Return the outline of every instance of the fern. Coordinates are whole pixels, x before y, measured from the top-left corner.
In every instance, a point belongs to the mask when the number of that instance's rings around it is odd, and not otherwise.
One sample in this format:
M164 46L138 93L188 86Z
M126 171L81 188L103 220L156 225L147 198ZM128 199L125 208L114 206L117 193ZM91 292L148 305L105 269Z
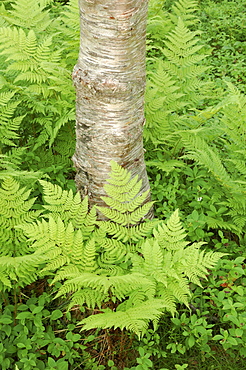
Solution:
M9 289L14 285L23 286L31 283L36 280L39 271L38 267L44 262L44 257L40 254L29 254L28 241L22 230L17 227L21 224L26 225L32 222L39 216L41 211L35 211L31 210L35 200L35 198L30 198L30 191L25 188L21 188L19 183L12 178L7 177L1 185L0 192L0 268L1 272L0 277L0 287L2 290Z
M198 8L198 2L195 0L180 0L175 2L172 6L172 12L170 16L172 20L175 25L177 21L180 17L187 27L196 24L198 21L198 19L194 13Z
M175 301L181 302L188 305L189 287L189 280L200 285L199 277L206 278L207 269L213 268L223 254L217 253L200 251L200 248L203 243L195 243L187 247L187 242L183 243L180 241L185 238L184 230L181 230L177 210L166 225L166 233L170 233L173 238L176 233L178 242L175 249L168 249L160 246L156 239L149 239L142 245L141 254L136 254L132 256L132 275L125 275L121 276L121 282L115 291L116 286L112 289L113 281L119 282L118 277L101 280L99 277L91 276L84 276L80 278L76 278L66 282L58 295L63 294L68 291L81 288L80 284L92 287L96 290L104 289L111 290L113 295L120 299L129 297L124 303L120 304L116 312L107 309L102 313L82 320L83 330L88 330L94 328L106 328L111 327L130 330L141 336L145 331L150 320L158 320L161 315L165 310L170 310L174 315L175 309ZM137 294L140 299L137 303L133 299ZM138 278L137 281L132 280L135 273ZM146 310L143 317L142 311L144 306ZM76 295L76 303L78 301L79 292ZM127 287L121 287L127 282Z
M68 310L76 305L85 306L90 310L99 309L104 313L82 320L83 329L117 327L135 332L140 336L144 333L150 320L156 325L163 312L168 311L174 315L178 301L187 305L190 293L189 282L200 284L200 278L206 278L207 269L211 269L223 254L201 251L202 242L190 245L185 239L186 235L176 210L167 222L154 220L141 220L154 203L150 202L141 205L146 201L147 193L139 194L141 183L137 177L132 178L131 174L113 161L111 165L112 171L105 187L107 197L103 197L107 207L98 207L103 214L111 218L107 221L96 221L95 209L89 212L87 198L80 202L79 196L47 182L41 181L44 190L45 212L40 220L19 225L17 230L22 230L28 238L27 242L34 251L23 265L23 269L11 270L11 278L0 276L5 285L9 286L9 281L26 269L29 262L33 263L34 268L30 269L30 274L24 277L26 282L38 272L40 276L54 274L53 284L58 281L63 282L55 297L70 296ZM91 230L90 235L83 232L87 229ZM7 265L6 256L2 267ZM40 272L40 263L44 265ZM38 264L38 256L42 256ZM112 307L105 311L105 307ZM141 312L145 308L146 312Z
M149 211L153 204L151 201L141 206L142 203L146 200L149 193L148 191L144 192L136 197L141 188L141 179L139 182L137 176L130 180L131 174L121 167L115 162L111 161L111 166L112 170L111 177L105 187L108 197L102 197L103 201L111 208L97 207L101 213L109 219L113 219L115 222L124 226L128 226L131 224L137 224Z
M1 109L0 122L0 140L1 146L0 151L2 152L4 146L15 146L15 140L19 137L17 132L22 121L25 116L13 117L17 106L20 104L20 101L13 101L14 92L4 92L0 94L0 105Z
M39 275L40 265L45 262L44 256L40 254L30 254L28 255L20 256L16 257L4 256L0 257L0 265L1 269L0 278L0 290L4 291L11 288L15 285L19 287L23 287L32 283L37 280Z
M129 295L131 291L136 289L140 289L144 287L148 288L149 284L150 286L152 282L137 273L128 274L116 276L107 276L94 274L90 273L83 273L78 275L79 276L69 280L64 283L63 287L61 287L59 292L56 296L60 296L67 292L73 291L77 291L83 287L88 287L93 289L97 291L99 295L101 294L107 294L109 299L110 294L117 298L121 300L124 297Z
M191 148L195 150L191 150L187 153L190 153L184 156L194 160L195 160L200 164L209 167L209 171L215 176L218 181L222 183L226 187L233 187L232 182L230 177L222 163L219 156L214 149L210 148L206 141L200 137L193 134L189 132L184 132L179 134L180 135L184 144L187 149Z
M8 66L7 71L11 71L15 76L14 82L23 81L30 82L30 90L35 92L42 93L46 98L51 94L51 90L48 89L49 71L53 68L55 68L55 64L59 59L59 53L51 51L52 38L48 37L38 44L37 38L33 30L31 30L26 34L23 29L11 28L1 28L0 32L2 43L0 47L1 54L7 56L9 60L14 61ZM46 62L46 66L44 61L49 59L53 61L49 63Z
M98 222L100 229L111 238L100 241L104 251L100 258L101 263L100 267L107 270L108 266L114 261L116 265L124 261L125 262L129 259L130 253L138 248L138 243L147 235L152 231L155 221L145 223L141 223L142 219L149 211L154 202L148 202L144 204L148 196L148 192L139 193L142 181L138 181L138 177L131 178L131 173L121 167L115 162L111 161L111 176L104 187L108 196L102 198L108 207L97 207L101 213L109 219L107 222Z
M40 274L48 274L54 271L62 271L60 277L63 278L63 272L69 272L74 266L76 271L84 272L93 271L99 266L96 263L96 249L95 238L97 235L97 244L100 240L100 232L98 231L93 234L96 222L96 209L88 210L88 199L86 198L81 202L79 193L74 195L72 191L63 190L57 185L41 180L40 182L44 190L44 200L46 204L42 207L46 210L41 221L37 220L31 224L19 226L24 232L36 253L41 253L45 256L47 263Z
M187 27L192 26L198 22L198 18L194 14L197 9L197 1L187 0L180 0L175 2L172 7L171 12L165 5L165 1L155 0L150 0L149 5L147 31L147 48L148 54L146 55L151 57L146 59L152 60L151 56L154 54L155 57L161 57L161 53L159 52L161 49L163 44L163 40L170 31L174 29L174 28L177 23L178 18L181 18L184 23Z
M155 279L157 288L156 295L161 297L166 296L173 302L177 300L188 305L189 290L187 277L191 281L200 285L199 278L206 278L205 274L208 268L212 268L223 254L209 252L204 256L204 251L199 251L203 243L193 243L190 247L185 239L186 235L178 217L178 211L175 211L167 222L158 225L154 232L154 241L148 239L143 245L141 249L141 256L133 256L133 271L141 272L145 275Z
M15 229L15 226L22 224L28 224L38 217L41 211L34 211L30 210L36 198L28 199L31 191L24 188L21 188L18 182L12 178L6 178L2 184L0 190L0 233L1 250L0 255L5 256L19 256L24 254L27 252L28 248L26 244L26 239L22 231Z
M161 0L150 0L148 4L148 11L147 34L147 58L153 54L158 55L158 50L161 42L167 33L173 26L171 21L164 10L163 7L165 0L159 1Z
M32 177L36 178L40 175L38 173L30 172L23 172L19 171L19 165L21 160L21 156L24 154L25 148L21 148L17 147L20 136L19 135L20 127L25 115L19 115L15 113L21 101L15 98L15 92L7 92L0 92L0 160L0 167L1 171L0 178L4 179L7 177L15 176L29 179Z
M92 268L95 255L95 249L91 240L87 242L83 242L83 236L81 230L75 230L71 221L67 225L67 227L59 217L56 220L50 215L48 221L43 220L26 226L20 226L28 237L30 242L32 242L32 248L39 253L43 253L49 262L41 272L50 272L55 271L64 266L70 265L70 266L74 265L81 270L87 270Z
M176 250L176 249L181 247L181 246L185 247L188 243L184 239L186 235L184 230L180 222L179 216L178 215L178 211L175 211L167 222L167 226L165 223L159 224L154 232L155 237L158 241L160 245L168 250Z
M120 328L121 330L126 329L135 333L140 337L144 334L148 326L149 321L154 320L157 318L160 318L164 310L164 305L162 299L153 299L146 302L143 302L125 311L121 311L119 310L115 312L106 309L102 314L92 315L85 319L79 323L84 325L84 330L89 330L93 328L104 328L102 329L111 328Z
M188 130L184 132L180 130L179 135L187 152L184 157L191 159L207 169L213 177L216 188L220 199L217 203L228 208L227 218L221 221L208 217L207 222L210 227L219 227L231 230L239 234L244 231L246 223L246 206L245 197L246 191L245 172L245 165L246 155L245 148L246 128L245 124L246 120L246 101L245 96L238 91L232 84L228 83L229 93L227 97L222 101L214 111L219 120L219 126L214 125L210 129L215 133L213 141L209 142L200 135L207 131L200 131ZM215 143L220 148L222 142L224 150L217 150Z
M94 208L89 211L88 208L88 199L86 196L82 202L81 201L79 193L78 192L75 196L71 190L67 191L62 189L60 186L51 184L51 183L41 180L40 182L43 187L44 191L44 201L49 204L44 205L45 209L52 213L52 217L56 219L60 218L62 220L66 223L71 222L74 227L82 230L84 239L87 239L93 231L95 227L96 219L96 212Z
M41 220L28 225L20 226L27 236L36 254L42 255L47 264L40 273L45 274L55 273L53 282L63 281L62 285L58 291L56 297L71 295L68 310L76 305L85 306L90 310L99 308L103 313L94 317L83 320L84 329L100 327L104 328L111 327L125 328L133 331L140 335L144 333L150 320L153 320L156 325L161 314L166 311L170 311L174 315L178 301L187 305L190 293L189 286L190 281L200 285L200 278L206 278L207 268L211 269L223 254L210 252L206 253L200 249L203 243L194 243L190 245L185 239L186 235L176 211L167 222L155 221L143 221L137 225L143 216L143 207L140 203L145 201L147 194L138 194L142 182L132 177L130 173L112 161L112 173L105 188L107 195L105 200L108 207L98 207L102 213L111 217L109 221L97 222L89 237L82 234L86 219L91 216L88 211L86 198L81 204L76 195L43 181L46 203L45 208L47 212ZM116 312L108 310L104 311L104 307L116 307ZM150 201L146 206L145 212L153 205ZM127 316L128 320L123 323L120 319ZM123 215L128 215L127 223ZM141 312L145 306L146 314Z
M141 240L145 237L151 234L153 227L157 221L153 220L154 221L148 221L148 220L144 223L139 224L141 225L132 225L131 227L127 227L117 224L113 222L106 221L104 222L100 222L100 228L106 232L109 236L125 243L130 241L137 242Z
M162 55L151 67L150 71L147 71L146 102L146 124L144 134L145 140L150 141L156 146L161 143L173 144L175 139L174 133L179 128L187 125L185 111L195 107L206 97L208 85L206 82L202 81L201 77L208 68L199 64L206 56L199 51L202 47L197 36L199 32L190 31L182 17L175 18L175 27L166 35L161 48ZM193 8L194 2L186 1L191 4L190 13L196 9ZM178 8L183 9L180 1Z
M80 35L80 26L79 11L78 2L75 0L70 0L68 4L63 7L65 9L61 15L61 19L63 23L62 31L63 33L67 52L65 56L67 58L68 62L71 66L71 70L74 66L74 61L76 62L78 55Z
M67 52L64 40L68 37L61 26L62 20L57 14L53 14L52 1L40 0L14 0L7 6L2 5L0 12L0 58L2 67L0 73L1 87L0 94L9 91L15 93L15 100L16 108L13 128L21 121L21 135L15 137L15 144L28 148L20 159L19 164L20 169L30 171L39 169L52 175L58 171L71 172L72 163L70 159L74 150L74 136L73 129L75 116L74 99L74 91L71 79L71 60L68 67L65 56ZM47 150L47 144L54 145L52 149ZM64 147L70 149L65 151ZM66 138L66 145L63 144ZM21 101L21 105L16 103ZM64 31L62 40L62 31Z
M18 144L20 137L19 133L22 122L26 114L20 115L16 112L19 105L20 105L21 101L16 98L14 91L7 91L1 92L0 90L0 160L0 167L1 171L0 178L4 179L7 177L17 177L22 178L22 183L24 179L25 180L30 180L30 178L36 178L40 176L39 172L29 171L20 171L19 166L26 148L22 148L18 147Z
M18 2L12 2L11 5L12 9L7 11L4 7L1 10L1 15L9 24L13 24L17 26L20 26L27 29L35 28L41 31L49 27L51 22L48 16L48 12L45 8L52 3L52 0L44 0L33 2L32 1L31 5L29 0L22 0ZM32 7L32 17L30 17L30 4Z
M116 214L111 222L96 222L96 213L95 208L88 210L88 201L86 197L81 203L79 194L73 195L72 191L66 191L57 186L42 180L40 181L44 190L44 201L48 204L44 205L46 212L43 216L43 220L27 225L20 226L28 237L33 249L40 253L44 253L49 262L43 270L43 273L60 270L68 272L67 266L75 266L80 271L93 271L97 269L102 274L115 274L120 271L124 271L119 267L119 263L126 262L130 257L130 253L137 248L136 244L152 231L155 221L130 227L130 223L139 222L152 206L151 202L141 207L141 203L147 198L147 192L138 195L142 183L135 178L130 180L130 174L115 163L111 163L113 171L105 190L110 194L105 203L116 204L115 209L108 208L100 209L105 215L112 211ZM122 237L131 242L127 243L122 242ZM118 229L115 221L119 221ZM99 228L95 229L96 224ZM116 229L112 226L116 225Z

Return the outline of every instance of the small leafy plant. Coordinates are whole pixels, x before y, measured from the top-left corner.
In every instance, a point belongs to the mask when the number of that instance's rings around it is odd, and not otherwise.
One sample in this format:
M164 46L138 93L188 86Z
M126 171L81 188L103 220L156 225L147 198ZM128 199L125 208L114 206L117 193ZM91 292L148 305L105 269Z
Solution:
M82 355L87 356L84 347L81 343L81 334L75 332L75 325L70 320L70 324L64 314L59 308L52 307L52 297L48 294L44 292L38 297L28 297L23 294L15 304L9 304L5 305L1 299L0 318L0 336L1 340L0 349L0 368L3 370L15 369L14 368L29 370L50 370L57 369L68 370L71 365L75 364ZM66 329L63 328L66 323Z

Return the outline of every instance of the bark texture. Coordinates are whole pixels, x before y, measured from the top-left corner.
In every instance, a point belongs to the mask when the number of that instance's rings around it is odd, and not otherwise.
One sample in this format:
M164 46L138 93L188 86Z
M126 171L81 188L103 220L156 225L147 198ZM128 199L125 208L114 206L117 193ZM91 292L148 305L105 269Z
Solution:
M76 114L76 132L77 138L76 151L73 157L74 164L77 170L76 181L77 187L82 196L88 195L91 207L94 204L105 205L100 198L104 193L103 186L110 173L110 160L113 160L143 180L141 192L150 189L145 167L142 134L144 120L145 62L145 45L147 10L148 0L79 0L80 12L81 36L79 58L73 72L73 80L77 91Z

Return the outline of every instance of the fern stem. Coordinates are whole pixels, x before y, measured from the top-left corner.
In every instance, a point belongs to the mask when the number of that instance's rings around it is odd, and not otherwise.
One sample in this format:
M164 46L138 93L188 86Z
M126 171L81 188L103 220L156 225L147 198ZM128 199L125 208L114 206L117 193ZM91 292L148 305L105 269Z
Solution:
M10 305L9 304L9 300L7 295L4 294L6 293L2 291L0 292L5 305L6 306Z
M17 308L17 294L18 288L15 283L14 288L14 327L16 324Z

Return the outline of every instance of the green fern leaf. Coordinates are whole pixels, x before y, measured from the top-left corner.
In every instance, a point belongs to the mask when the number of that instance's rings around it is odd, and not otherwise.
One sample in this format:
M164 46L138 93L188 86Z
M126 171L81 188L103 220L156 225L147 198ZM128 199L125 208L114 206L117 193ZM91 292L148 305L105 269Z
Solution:
M39 273L39 269L42 264L45 260L44 256L35 253L27 255L15 257L5 256L0 257L0 267L3 272L5 277L1 279L1 276L0 278L3 285L3 290L10 288L12 288L12 286L17 284L17 286L23 287L34 282L37 278Z
M21 224L26 226L39 216L40 211L32 211L31 209L35 201L35 198L29 199L31 190L27 190L26 188L22 188L18 182L12 178L6 178L2 184L0 190L0 242L1 248L0 255L4 256L20 256L25 254L28 250L27 239L21 229L16 227Z
M130 308L125 311L117 311L115 312L108 309L103 313L91 316L83 320L79 324L83 325L83 330L89 330L93 328L102 328L104 329L112 327L116 329L117 328L124 329L135 332L139 337L146 331L148 324L150 320L159 319L165 309L165 305L161 299L153 299L141 303L135 307Z

